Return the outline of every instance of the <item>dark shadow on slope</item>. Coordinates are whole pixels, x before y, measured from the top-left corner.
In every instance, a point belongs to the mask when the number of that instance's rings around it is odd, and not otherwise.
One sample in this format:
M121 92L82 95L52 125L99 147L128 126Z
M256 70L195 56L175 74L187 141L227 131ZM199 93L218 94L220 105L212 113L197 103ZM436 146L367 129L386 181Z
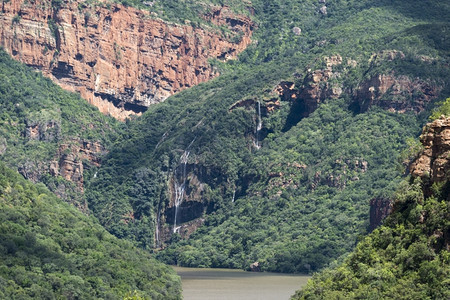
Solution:
M432 23L434 24L423 24L415 26L409 29L405 30L404 34L407 36L412 35L417 35L421 37L423 41L431 47L439 51L443 51L447 52L450 51L450 40L449 36L450 28L450 23ZM446 20L449 22L450 20Z
M282 132L286 132L288 131L305 117L307 116L307 111L306 107L304 103L300 98L299 100L294 102L292 105L289 113L284 126L282 130Z
M388 1L386 5L387 7L391 7L399 12L405 16L424 21L433 21L450 22L450 4L445 1L419 0L396 0L394 1Z

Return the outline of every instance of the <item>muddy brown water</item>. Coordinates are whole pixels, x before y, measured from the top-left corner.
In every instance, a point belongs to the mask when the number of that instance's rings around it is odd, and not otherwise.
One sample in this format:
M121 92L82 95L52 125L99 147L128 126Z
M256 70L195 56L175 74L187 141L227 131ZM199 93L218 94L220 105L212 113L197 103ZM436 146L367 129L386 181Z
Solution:
M222 269L205 269L195 268L173 267L181 278L182 282L184 300L238 300L243 299L250 300L276 300L289 299L296 291L305 285L310 276L273 273L262 273L248 272L240 270Z

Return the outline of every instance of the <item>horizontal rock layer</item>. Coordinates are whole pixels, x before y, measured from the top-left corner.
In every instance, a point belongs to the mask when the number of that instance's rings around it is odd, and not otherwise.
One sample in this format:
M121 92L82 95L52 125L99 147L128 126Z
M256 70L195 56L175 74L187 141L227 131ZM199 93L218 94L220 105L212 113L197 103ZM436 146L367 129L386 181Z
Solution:
M440 116L442 117L428 124L425 127L421 136L421 141L424 148L410 167L410 173L415 177L421 177L430 180L431 183L440 182L448 180L450 176L450 117Z
M207 61L211 58L226 59L233 58L249 44L253 25L248 17L233 15L227 7L213 7L205 18L213 24L228 28L229 33L227 38L216 30L184 25L170 24L155 18L152 13L116 4L103 4L96 6L89 6L79 1L65 2L58 8L53 7L50 1L38 0L34 1L12 0L3 4L3 12L0 16L0 44L16 59L40 70L65 89L79 92L81 96L99 108L103 112L122 120L131 114L138 114L146 110L149 105L163 101L169 96L181 90L206 81L218 75Z

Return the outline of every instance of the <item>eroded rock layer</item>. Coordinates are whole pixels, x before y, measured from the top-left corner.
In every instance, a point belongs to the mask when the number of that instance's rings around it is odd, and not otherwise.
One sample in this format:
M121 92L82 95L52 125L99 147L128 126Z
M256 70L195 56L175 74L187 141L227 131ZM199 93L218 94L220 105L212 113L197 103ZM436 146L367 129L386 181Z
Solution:
M3 12L0 16L0 43L14 58L38 69L65 89L79 92L81 96L99 108L103 112L122 120L131 114L138 114L146 110L149 105L163 101L169 96L179 91L215 77L217 74L207 61L211 58L226 59L233 58L249 44L253 25L249 18L242 16L235 16L225 7L211 8L211 14L205 17L210 23L229 28L229 37L225 38L218 30L183 25L169 24L154 18L151 13L120 5L103 3L96 6L88 6L80 1L64 2L58 7L45 0L28 1L22 0L13 0L3 3Z
M450 117L442 116L440 118L428 124L425 127L421 136L421 142L424 148L410 167L411 175L415 177L420 177L432 183L441 182L448 180L450 173Z

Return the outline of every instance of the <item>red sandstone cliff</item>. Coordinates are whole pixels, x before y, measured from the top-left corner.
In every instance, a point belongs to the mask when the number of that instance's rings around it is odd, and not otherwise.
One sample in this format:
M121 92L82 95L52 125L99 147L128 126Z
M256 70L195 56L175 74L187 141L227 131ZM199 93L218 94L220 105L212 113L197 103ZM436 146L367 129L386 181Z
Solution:
M411 175L415 177L421 177L431 183L446 181L450 178L450 117L440 116L442 117L426 125L421 136L421 142L424 148L418 156L416 160L410 165Z
M367 79L362 80L353 90L348 86L344 86L342 79L346 77L349 71L357 67L358 62L349 58L346 61L339 54L323 58L326 67L314 70L307 69L303 80L301 84L283 80L274 90L281 100L290 102L300 106L301 117L306 117L317 109L318 105L327 99L334 99L346 94L353 97L358 111L365 111L374 106L378 106L386 110L397 113L413 112L418 113L424 111L429 103L438 97L443 87L430 80L402 75L397 75L394 68L387 74L376 74ZM405 55L401 51L393 50L386 50L373 54L370 60L370 65L366 72L375 67L391 61L405 59Z
M98 107L104 113L108 113L119 119L144 111L149 105L163 101L169 96L181 90L206 81L218 75L208 63L208 58L228 59L234 57L249 44L253 25L249 18L242 16L235 16L225 7L214 7L204 18L214 24L228 27L231 33L236 35L238 42L233 43L214 30L185 25L169 24L154 18L149 11L143 11L117 4L100 4L96 6L87 6L79 1L64 2L59 9L52 8L50 1L40 0L32 1L12 0L3 6L3 12L0 16L0 43L14 58L38 69L65 89L78 92L91 103Z

